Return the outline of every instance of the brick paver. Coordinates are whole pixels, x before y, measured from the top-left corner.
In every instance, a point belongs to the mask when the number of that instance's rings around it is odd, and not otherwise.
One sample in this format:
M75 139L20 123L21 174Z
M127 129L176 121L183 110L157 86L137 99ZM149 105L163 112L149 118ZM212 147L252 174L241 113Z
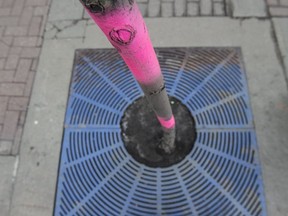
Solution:
M227 14L225 10L226 6L225 5L226 0L137 0L140 9L144 17L176 17L199 16L226 16Z
M270 15L274 17L288 17L288 0L267 0L267 2L269 9Z
M0 0L0 143L1 149L0 154L5 155L17 155L19 150L19 145L21 138L32 87L34 79L42 44L42 40L44 32L44 26L46 22L50 0Z

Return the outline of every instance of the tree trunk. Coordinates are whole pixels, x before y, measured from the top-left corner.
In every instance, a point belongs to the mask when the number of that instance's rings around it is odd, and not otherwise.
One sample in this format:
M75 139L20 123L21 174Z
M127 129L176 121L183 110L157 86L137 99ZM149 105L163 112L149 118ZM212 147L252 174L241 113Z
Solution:
M92 18L105 34L110 42L118 51L126 63L143 90L146 97L152 106L163 129L164 134L162 141L159 145L160 149L169 154L175 149L175 120L172 112L158 60L151 42L146 25L136 3L132 0L80 0Z

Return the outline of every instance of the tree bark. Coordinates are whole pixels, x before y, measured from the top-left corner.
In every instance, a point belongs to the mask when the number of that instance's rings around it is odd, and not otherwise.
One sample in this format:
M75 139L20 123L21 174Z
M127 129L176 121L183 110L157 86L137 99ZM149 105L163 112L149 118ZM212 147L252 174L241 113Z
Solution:
M175 148L175 121L169 101L159 63L152 45L146 25L136 3L132 0L80 0L93 20L101 29L113 46L117 49L143 90L146 97L152 106L163 129L163 136L162 141L159 145L160 150L162 150L166 153L172 153Z

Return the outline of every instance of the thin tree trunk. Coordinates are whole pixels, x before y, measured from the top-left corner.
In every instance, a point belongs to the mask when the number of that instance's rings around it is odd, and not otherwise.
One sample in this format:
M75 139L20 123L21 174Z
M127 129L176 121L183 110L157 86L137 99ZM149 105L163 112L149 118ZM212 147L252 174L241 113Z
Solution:
M152 106L163 129L164 135L159 146L165 153L171 153L175 148L175 120L171 109L159 63L152 45L146 25L136 3L132 0L80 0L92 18L105 34L110 42L118 51L126 63L143 90L148 100Z

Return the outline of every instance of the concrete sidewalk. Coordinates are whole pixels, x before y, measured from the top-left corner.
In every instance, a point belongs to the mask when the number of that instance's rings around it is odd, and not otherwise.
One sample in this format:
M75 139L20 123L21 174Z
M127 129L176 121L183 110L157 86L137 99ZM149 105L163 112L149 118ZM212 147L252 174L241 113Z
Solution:
M81 5L76 0L72 5L70 0L54 0L50 5L48 1L19 0L11 1L0 0L0 134L0 215L23 216L52 215L64 119L75 50L79 48L106 48L111 47L100 31L85 14ZM288 18L287 1L269 0L254 0L252 5L250 0L233 0L229 1L217 0L152 0L141 0L138 5L145 16L154 45L158 47L209 47L234 46L241 47L248 78L251 102L254 115L263 174L267 205L269 215L288 215L288 170L288 89ZM36 76L30 101L30 93L35 73ZM33 11L34 18L27 15L29 10ZM18 9L20 3L27 6ZM34 17L42 17L39 25L39 18ZM21 11L12 13L16 9ZM48 4L50 8L48 17Z

